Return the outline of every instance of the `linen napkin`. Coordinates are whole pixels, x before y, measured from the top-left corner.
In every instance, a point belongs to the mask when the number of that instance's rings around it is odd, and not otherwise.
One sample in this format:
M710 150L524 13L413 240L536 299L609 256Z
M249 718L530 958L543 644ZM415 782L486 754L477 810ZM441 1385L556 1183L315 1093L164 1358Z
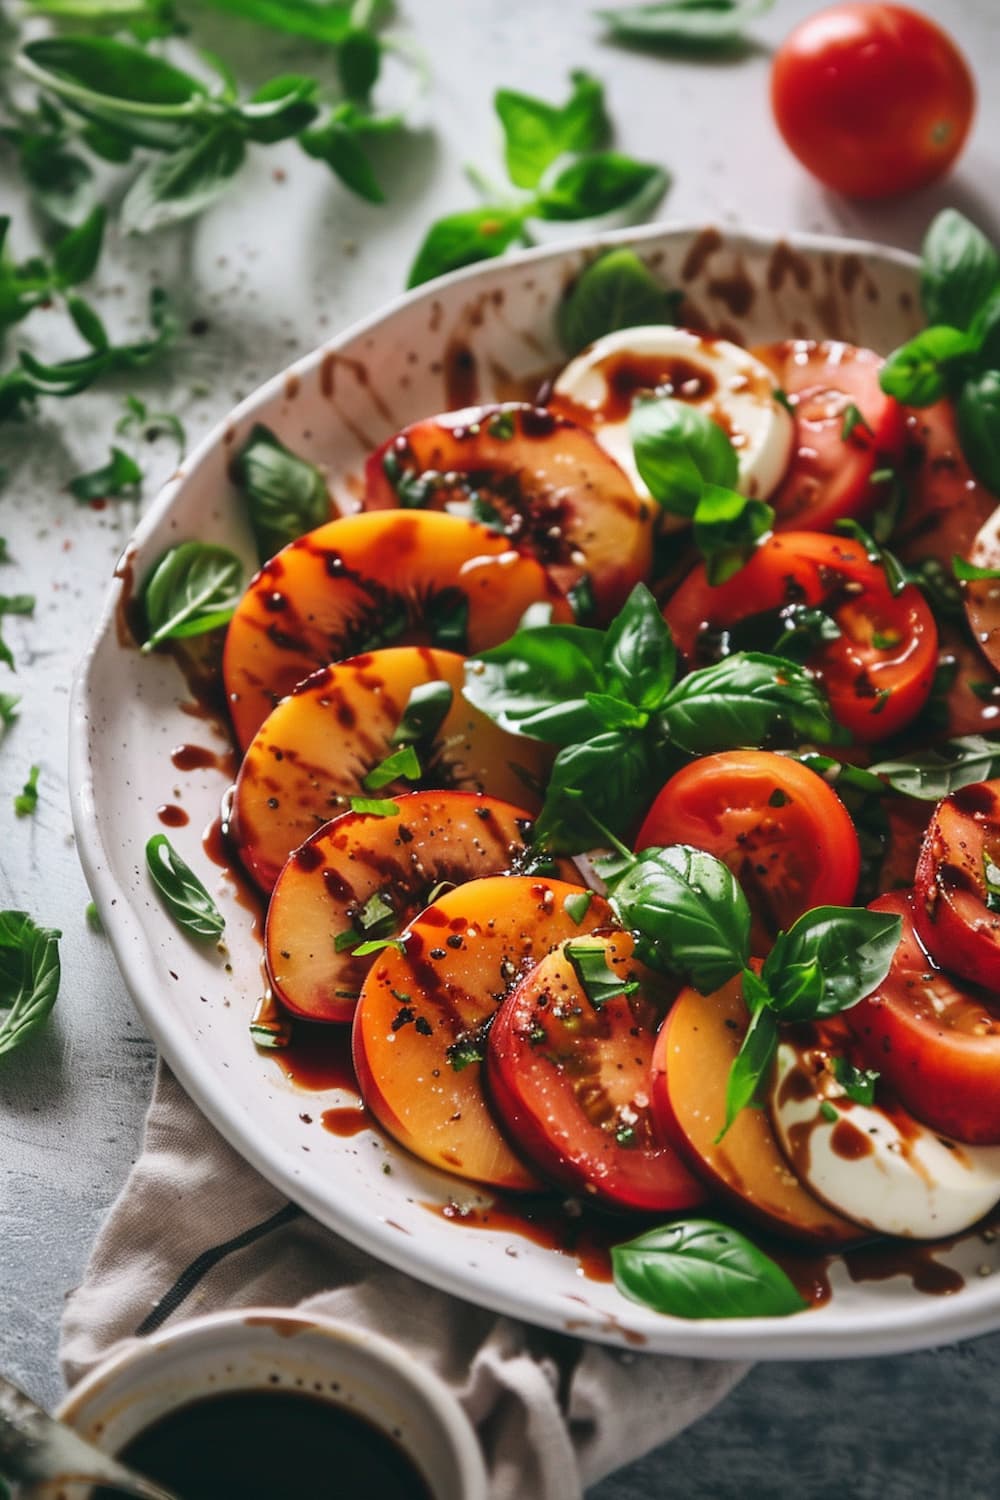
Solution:
M397 1341L451 1385L477 1430L489 1468L493 1500L568 1500L609 1472L680 1432L723 1398L748 1369L740 1364L655 1356L616 1350L517 1322L421 1284L361 1252L292 1205L237 1154L204 1118L161 1061L140 1157L96 1241L82 1284L68 1298L62 1325L61 1359L70 1385L111 1351L175 1320L226 1307L296 1304L379 1332Z

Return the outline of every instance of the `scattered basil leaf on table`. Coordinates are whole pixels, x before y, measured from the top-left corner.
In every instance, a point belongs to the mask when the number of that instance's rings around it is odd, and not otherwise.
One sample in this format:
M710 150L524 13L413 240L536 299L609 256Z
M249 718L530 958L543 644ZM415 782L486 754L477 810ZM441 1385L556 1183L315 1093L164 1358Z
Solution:
M0 691L0 735L11 727L18 716L18 706L21 700L20 696ZM0 660L3 660L2 647L0 645Z
M325 478L318 468L286 448L272 431L262 424L256 424L232 463L231 474L242 493L261 561L266 561L287 544L330 519L331 503Z
M20 818L33 815L36 811L39 797L38 782L41 768L37 765L33 765L30 769L28 777L20 793L13 798L14 813Z
M324 123L305 130L299 135L299 144L308 155L324 162L347 187L361 198L373 203L383 203L385 197L370 160L361 143L360 131L341 107L334 110Z
M121 205L121 223L126 233L144 234L200 213L224 193L244 160L245 148L243 135L228 122L221 122L191 144L166 157L148 163L132 184Z
M59 931L39 927L24 911L0 911L0 1055L14 1050L42 1025L55 1004L60 984Z
M613 39L669 50L726 52L736 50L745 44L745 24L772 9L775 0L657 0L651 3L596 10L595 14L603 21Z
M582 270L563 296L556 311L556 327L561 344L568 354L573 355L606 334L625 328L661 323L670 324L677 320L682 294L664 288L634 251L623 247L601 255Z
M552 180L542 185L530 211L545 220L570 221L602 217L624 209L640 200L656 202L663 196L669 184L667 173L655 164L641 162L617 152L604 152L585 156L563 168Z
M602 85L583 70L571 73L572 92L566 104L558 106L514 90L499 88L494 97L494 106L503 128L505 140L505 161L509 178L516 187L528 189L537 187L547 168L564 155L593 151L605 145L610 135L610 124L605 109Z
M133 395L124 398L124 414L116 424L115 431L117 435L135 435L141 430L148 441L154 441L164 432L168 433L182 454L187 444L185 429L177 416L171 413L160 411L150 411L141 399Z
M146 844L146 862L151 877L168 909L180 925L194 936L203 939L216 939L222 934L225 924L224 918L206 889L194 872L173 848L165 834L155 834Z
M0 623L5 615L16 615L25 616L33 613L36 601L33 595L0 595ZM13 655L0 632L0 661L15 671L15 664Z
M631 1240L613 1247L611 1253L615 1286L628 1298L666 1314L689 1319L786 1316L804 1310L808 1305L783 1270L740 1232L708 1219L690 1219L648 1231Z
M81 503L107 498L114 498L136 493L143 482L143 473L136 461L118 447L112 446L109 462L94 470L75 476L67 486L71 494Z
M324 4L315 0L203 0L211 8L313 41L339 46L351 32L355 7L353 0L325 0Z
M526 214L522 208L503 205L484 205L477 208L452 214L439 219L427 232L409 272L407 286L411 288L453 270L501 255L522 237Z
M245 578L242 562L234 553L220 546L190 540L171 549L158 562L144 587L143 600L149 634L142 647L143 652L149 652L164 639L181 639L205 633L227 623L242 595Z

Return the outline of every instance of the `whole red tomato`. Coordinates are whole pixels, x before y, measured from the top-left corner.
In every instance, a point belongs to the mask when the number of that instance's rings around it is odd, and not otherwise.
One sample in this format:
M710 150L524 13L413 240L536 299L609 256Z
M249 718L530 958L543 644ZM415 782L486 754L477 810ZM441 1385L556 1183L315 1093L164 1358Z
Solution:
M874 198L911 191L937 178L951 165L964 143L974 113L975 87L968 64L949 37L927 17L897 5L849 2L820 11L793 31L775 57L772 73L772 104L776 121L789 148L814 175L834 190L860 198Z

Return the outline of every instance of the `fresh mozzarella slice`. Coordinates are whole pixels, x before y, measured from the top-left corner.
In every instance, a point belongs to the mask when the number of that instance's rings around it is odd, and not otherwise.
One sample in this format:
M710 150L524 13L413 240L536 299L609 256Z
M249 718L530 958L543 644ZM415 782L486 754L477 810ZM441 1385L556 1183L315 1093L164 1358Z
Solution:
M751 497L765 498L780 484L790 457L795 429L789 412L774 398L774 377L764 364L734 344L665 324L619 330L596 341L568 364L555 381L551 406L592 431L601 444L628 473L639 495L648 499L650 493L638 474L632 454L628 418L634 397L641 392L654 392L680 399L700 408L723 428L736 450L739 465L738 490Z
M972 1147L939 1135L893 1102L891 1109L849 1101L832 1072L830 1055L821 1048L784 1042L779 1045L771 1111L778 1141L801 1182L842 1214L878 1232L916 1239L934 1239L957 1233L976 1223L1000 1198L1000 1147Z

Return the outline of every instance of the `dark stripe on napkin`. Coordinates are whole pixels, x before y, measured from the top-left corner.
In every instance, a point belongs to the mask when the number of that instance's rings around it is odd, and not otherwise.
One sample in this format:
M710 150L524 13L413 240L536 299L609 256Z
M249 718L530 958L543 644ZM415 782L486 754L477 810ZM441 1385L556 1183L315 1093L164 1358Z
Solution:
M135 1336L144 1336L156 1331L184 1302L207 1273L231 1254L248 1247L275 1230L299 1217L303 1212L296 1204L289 1203L272 1216L225 1242L201 1253L184 1269L170 1288L135 1329Z

